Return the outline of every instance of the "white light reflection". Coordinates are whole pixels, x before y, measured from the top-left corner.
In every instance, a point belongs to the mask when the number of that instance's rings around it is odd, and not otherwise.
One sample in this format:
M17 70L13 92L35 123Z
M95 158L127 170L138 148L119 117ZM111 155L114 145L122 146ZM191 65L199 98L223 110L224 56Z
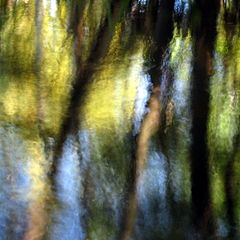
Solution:
M147 0L138 0L138 4L142 5L146 5L147 4Z
M146 168L142 174L140 178L138 189L138 199L140 208L144 215L145 223L151 226L155 225L154 224L154 214L158 219L159 227L167 233L168 227L171 222L168 208L167 203L166 194L167 194L166 190L167 178L167 170L166 161L165 157L157 152L153 151L149 157L149 159ZM157 201L159 208L159 212L152 212L151 208L153 209L152 202Z
M217 233L218 237L225 238L228 236L228 229L226 224L224 220L220 218L218 218L217 221Z
M54 223L51 239L65 240L69 239L73 239L80 240L84 239L84 234L81 221L80 196L80 174L79 157L77 149L78 146L74 146L75 142L69 137L65 144L60 164L60 169L57 177L58 185L58 198L62 207L55 214L54 219Z
M175 12L180 13L187 14L189 7L189 1L187 0L175 0L175 4L174 9L175 7Z
M56 17L57 13L57 0L43 0L43 3L44 9L49 9L50 15L52 17Z
M5 239L5 235L8 234L9 239L11 238L18 239L22 238L27 224L26 221L26 216L28 200L28 193L30 185L30 181L29 177L27 173L27 166L28 158L26 154L26 150L22 139L20 135L14 127L8 127L4 129L0 127L0 137L1 135L0 144L0 239ZM9 237L9 226L14 226Z
M142 74L140 78L140 80L137 91L135 103L135 107L134 126L133 133L134 135L138 134L140 129L142 120L144 116L148 111L147 107L146 106L150 96L150 93L152 86L151 80L149 75L145 74Z

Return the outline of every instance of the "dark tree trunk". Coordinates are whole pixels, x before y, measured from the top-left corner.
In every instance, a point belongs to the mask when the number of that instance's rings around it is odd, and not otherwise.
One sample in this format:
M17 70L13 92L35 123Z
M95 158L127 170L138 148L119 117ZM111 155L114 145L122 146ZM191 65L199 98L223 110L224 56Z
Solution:
M96 34L97 36L89 55L88 59L87 59L85 64L83 64L78 54L78 49L76 49L76 62L77 66L76 77L73 83L72 90L70 98L70 102L66 114L66 116L63 121L58 138L55 148L53 159L52 166L49 173L53 188L55 188L55 177L59 163L59 158L61 157L63 146L68 134L74 134L78 128L79 118L79 110L84 102L84 98L86 94L87 87L90 82L95 71L96 66L100 63L101 59L103 59L106 54L112 38L113 33L113 29L109 29L109 25L106 17L104 22ZM120 11L121 1L118 0L113 3L112 18L112 22L115 26L120 17ZM78 33L76 33L76 38L78 38ZM74 12L77 9L73 8ZM81 23L81 20L78 22Z
M212 75L212 71L214 48L216 36L216 26L220 3L218 0L209 1L203 0L195 0L195 8L198 12L199 18L195 20L192 31L193 37L193 60L192 83L192 91L191 96L192 100L191 104L192 118L192 127L191 131L192 135L191 154L191 161L192 203L193 221L195 229L201 236L204 240L208 236L214 234L214 227L212 210L211 205L210 182L207 137L208 118L209 110L209 82Z

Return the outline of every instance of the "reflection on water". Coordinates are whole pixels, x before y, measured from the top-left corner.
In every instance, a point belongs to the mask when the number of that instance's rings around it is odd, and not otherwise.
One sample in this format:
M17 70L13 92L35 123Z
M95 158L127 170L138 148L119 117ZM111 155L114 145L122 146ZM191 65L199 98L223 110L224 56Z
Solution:
M220 1L179 1L175 0L117 1L95 0L91 1L21 0L0 0L0 239L20 240L53 239L67 240L78 239L104 240L109 239L129 240L182 239L238 239L240 223L239 159L240 139L240 53L239 2L234 0Z
M59 192L57 198L61 200L61 209L57 210L53 217L54 224L51 238L64 239L83 239L84 234L83 229L81 223L81 214L82 214L80 202L80 193L81 185L80 187L81 179L81 175L79 163L78 146L74 144L74 139L72 140L70 136L69 139L65 144L63 152L64 153L60 161L59 171L57 179Z

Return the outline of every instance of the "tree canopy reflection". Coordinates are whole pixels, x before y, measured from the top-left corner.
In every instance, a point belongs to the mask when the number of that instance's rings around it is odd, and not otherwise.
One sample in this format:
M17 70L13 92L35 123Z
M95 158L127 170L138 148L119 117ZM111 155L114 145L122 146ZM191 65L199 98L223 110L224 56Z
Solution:
M239 97L240 93L240 30L239 26L240 6L239 1L173 0L90 0L67 0L0 0L0 210L0 239L88 239L95 240L118 239L122 240L189 239L238 239L240 223L239 161L240 121Z

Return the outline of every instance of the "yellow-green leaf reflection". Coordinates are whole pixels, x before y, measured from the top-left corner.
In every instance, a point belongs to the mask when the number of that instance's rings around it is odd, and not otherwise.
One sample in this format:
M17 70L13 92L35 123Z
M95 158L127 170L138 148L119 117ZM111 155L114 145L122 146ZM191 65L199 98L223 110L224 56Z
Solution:
M28 226L25 230L25 239L38 239L42 238L46 227L48 223L46 201L50 202L50 187L47 180L47 174L50 158L48 158L51 152L45 153L46 147L52 140L50 138L57 137L64 113L68 104L69 94L72 78L74 71L72 64L73 60L72 53L72 38L67 32L67 23L66 19L68 18L67 4L62 2L59 8L56 1L17 1L12 7L2 26L0 31L1 39L1 47L0 56L1 60L0 73L0 121L2 126L10 126L12 134L16 133L23 148L23 157L15 155L10 158L13 162L15 158L16 163L23 167L26 172L29 183L29 189L27 194L23 192L28 203L25 219L28 219ZM11 182L10 186L22 189L18 182ZM3 149L7 152L15 151L18 146L16 142L12 146L13 150ZM14 169L12 173L9 173L11 177L23 170Z
M240 180L238 176L239 162L239 139L240 127L239 129L240 119L239 109L240 103L239 101L240 97L240 70L240 51L239 24L235 26L227 25L224 22L224 13L222 11L218 21L218 35L216 43L215 62L215 74L211 81L211 86L210 90L211 94L210 110L208 132L209 137L208 138L210 154L210 159L212 166L212 188L214 207L218 222L221 227L226 229L229 220L230 221L239 221L239 191L236 190ZM229 212L234 211L233 215Z

